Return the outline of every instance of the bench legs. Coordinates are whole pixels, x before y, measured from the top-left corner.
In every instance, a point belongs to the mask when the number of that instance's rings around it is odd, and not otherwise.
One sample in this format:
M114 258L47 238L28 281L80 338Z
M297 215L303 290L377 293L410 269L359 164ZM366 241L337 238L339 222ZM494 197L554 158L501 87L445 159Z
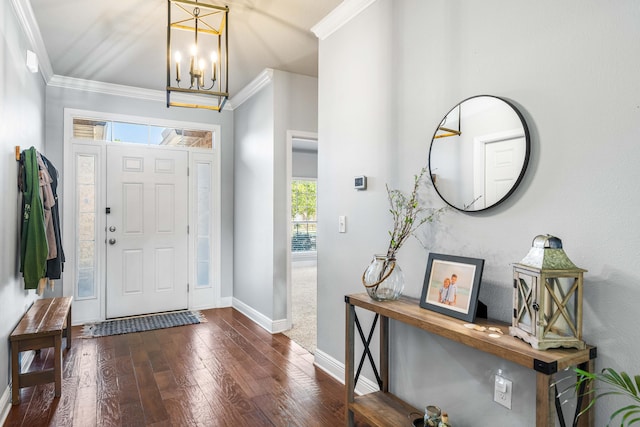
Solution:
M56 335L55 339L54 356L54 364L55 386L55 397L60 397L62 389L62 352L61 348L62 344L62 335Z
M25 387L52 382L55 382L55 397L60 397L62 389L62 332L52 336L26 339L12 342L11 349L12 383L12 405L20 404L20 389ZM31 350L39 351L40 349L54 347L54 368L35 372L22 373L19 358L21 352ZM67 348L70 348L70 327L68 333Z

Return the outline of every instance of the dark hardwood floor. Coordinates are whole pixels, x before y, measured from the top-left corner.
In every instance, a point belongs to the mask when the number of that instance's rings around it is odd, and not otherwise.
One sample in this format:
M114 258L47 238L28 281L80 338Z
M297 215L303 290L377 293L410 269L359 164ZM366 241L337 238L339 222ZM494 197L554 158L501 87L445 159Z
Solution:
M4 426L294 426L337 426L345 424L344 386L313 365L313 356L281 333L272 335L235 310L224 308L203 311L208 322L195 325L100 338L80 339L80 327L75 328L71 351L65 352L62 397L54 398L54 383L21 389L21 403L11 408ZM31 369L52 364L53 350L44 351L34 359Z

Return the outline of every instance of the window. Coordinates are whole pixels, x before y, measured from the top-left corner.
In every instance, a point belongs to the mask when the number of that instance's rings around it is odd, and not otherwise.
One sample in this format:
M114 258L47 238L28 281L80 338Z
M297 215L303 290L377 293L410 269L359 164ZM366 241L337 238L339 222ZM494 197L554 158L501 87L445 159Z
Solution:
M83 139L141 144L146 145L156 145L190 147L212 148L212 131L207 131L165 127L145 124L113 121L97 120L81 118L73 118L73 137L77 139Z
M293 252L316 251L316 240L317 226L316 222L317 192L317 182L310 180L293 180L291 190L291 199L292 236L291 249Z
M76 157L76 198L77 238L78 251L77 286L76 296L80 299L96 298L96 285L97 281L96 274L96 213L97 209L96 190L96 156L88 154L81 154Z

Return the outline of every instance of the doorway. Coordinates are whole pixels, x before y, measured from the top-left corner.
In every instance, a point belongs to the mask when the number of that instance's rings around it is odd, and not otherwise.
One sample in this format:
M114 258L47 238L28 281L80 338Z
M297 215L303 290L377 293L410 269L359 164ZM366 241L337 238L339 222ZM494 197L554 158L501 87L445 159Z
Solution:
M221 237L219 126L158 120L150 124L150 119L79 110L65 109L64 180L64 245L72 256L67 256L62 295L74 297L73 312L74 324L100 321L110 318L184 309L204 309L218 307L221 303L220 269Z
M317 156L318 146L316 134L290 131L287 135L287 172L288 212L287 225L289 248L287 258L287 321L289 328L284 334L311 353L315 353L317 332L317 224L316 220L317 204Z

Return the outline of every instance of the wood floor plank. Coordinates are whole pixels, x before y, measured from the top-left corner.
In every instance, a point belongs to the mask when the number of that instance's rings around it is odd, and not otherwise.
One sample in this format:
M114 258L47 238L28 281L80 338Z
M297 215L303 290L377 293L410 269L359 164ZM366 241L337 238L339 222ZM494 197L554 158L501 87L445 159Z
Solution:
M125 403L120 403L121 419L121 426L141 426L145 425L145 421L144 412L142 405L140 401L132 401Z
M57 403L55 409L52 413L51 425L58 427L73 426L74 409L77 396L78 378L76 377L63 378L63 388L68 392L61 395L61 397L57 399Z
M344 425L344 386L313 365L313 356L282 334L271 334L233 308L203 310L206 321L201 324L107 337L82 339L80 328L75 327L72 348L64 354L62 397L54 399L53 384L21 389L21 404L12 406L4 427L77 426L143 426L147 427L194 426L335 426ZM52 351L44 350L34 360L33 367L53 365Z
M121 409L117 397L108 397L97 401L97 426L102 427L116 427L121 425Z
M135 372L140 394L142 406L147 424L167 421L169 417L163 404L161 395L155 380L150 362L149 363L140 365L135 368Z
M136 377L134 373L128 375L122 375L117 376L118 390L117 396L118 400L121 405L132 404L137 404L141 405L141 397L140 397L138 385Z
M87 426L97 426L97 386L92 387L82 387L77 389L77 396L75 401L73 425L82 427ZM63 386L63 395L67 393L67 391Z

